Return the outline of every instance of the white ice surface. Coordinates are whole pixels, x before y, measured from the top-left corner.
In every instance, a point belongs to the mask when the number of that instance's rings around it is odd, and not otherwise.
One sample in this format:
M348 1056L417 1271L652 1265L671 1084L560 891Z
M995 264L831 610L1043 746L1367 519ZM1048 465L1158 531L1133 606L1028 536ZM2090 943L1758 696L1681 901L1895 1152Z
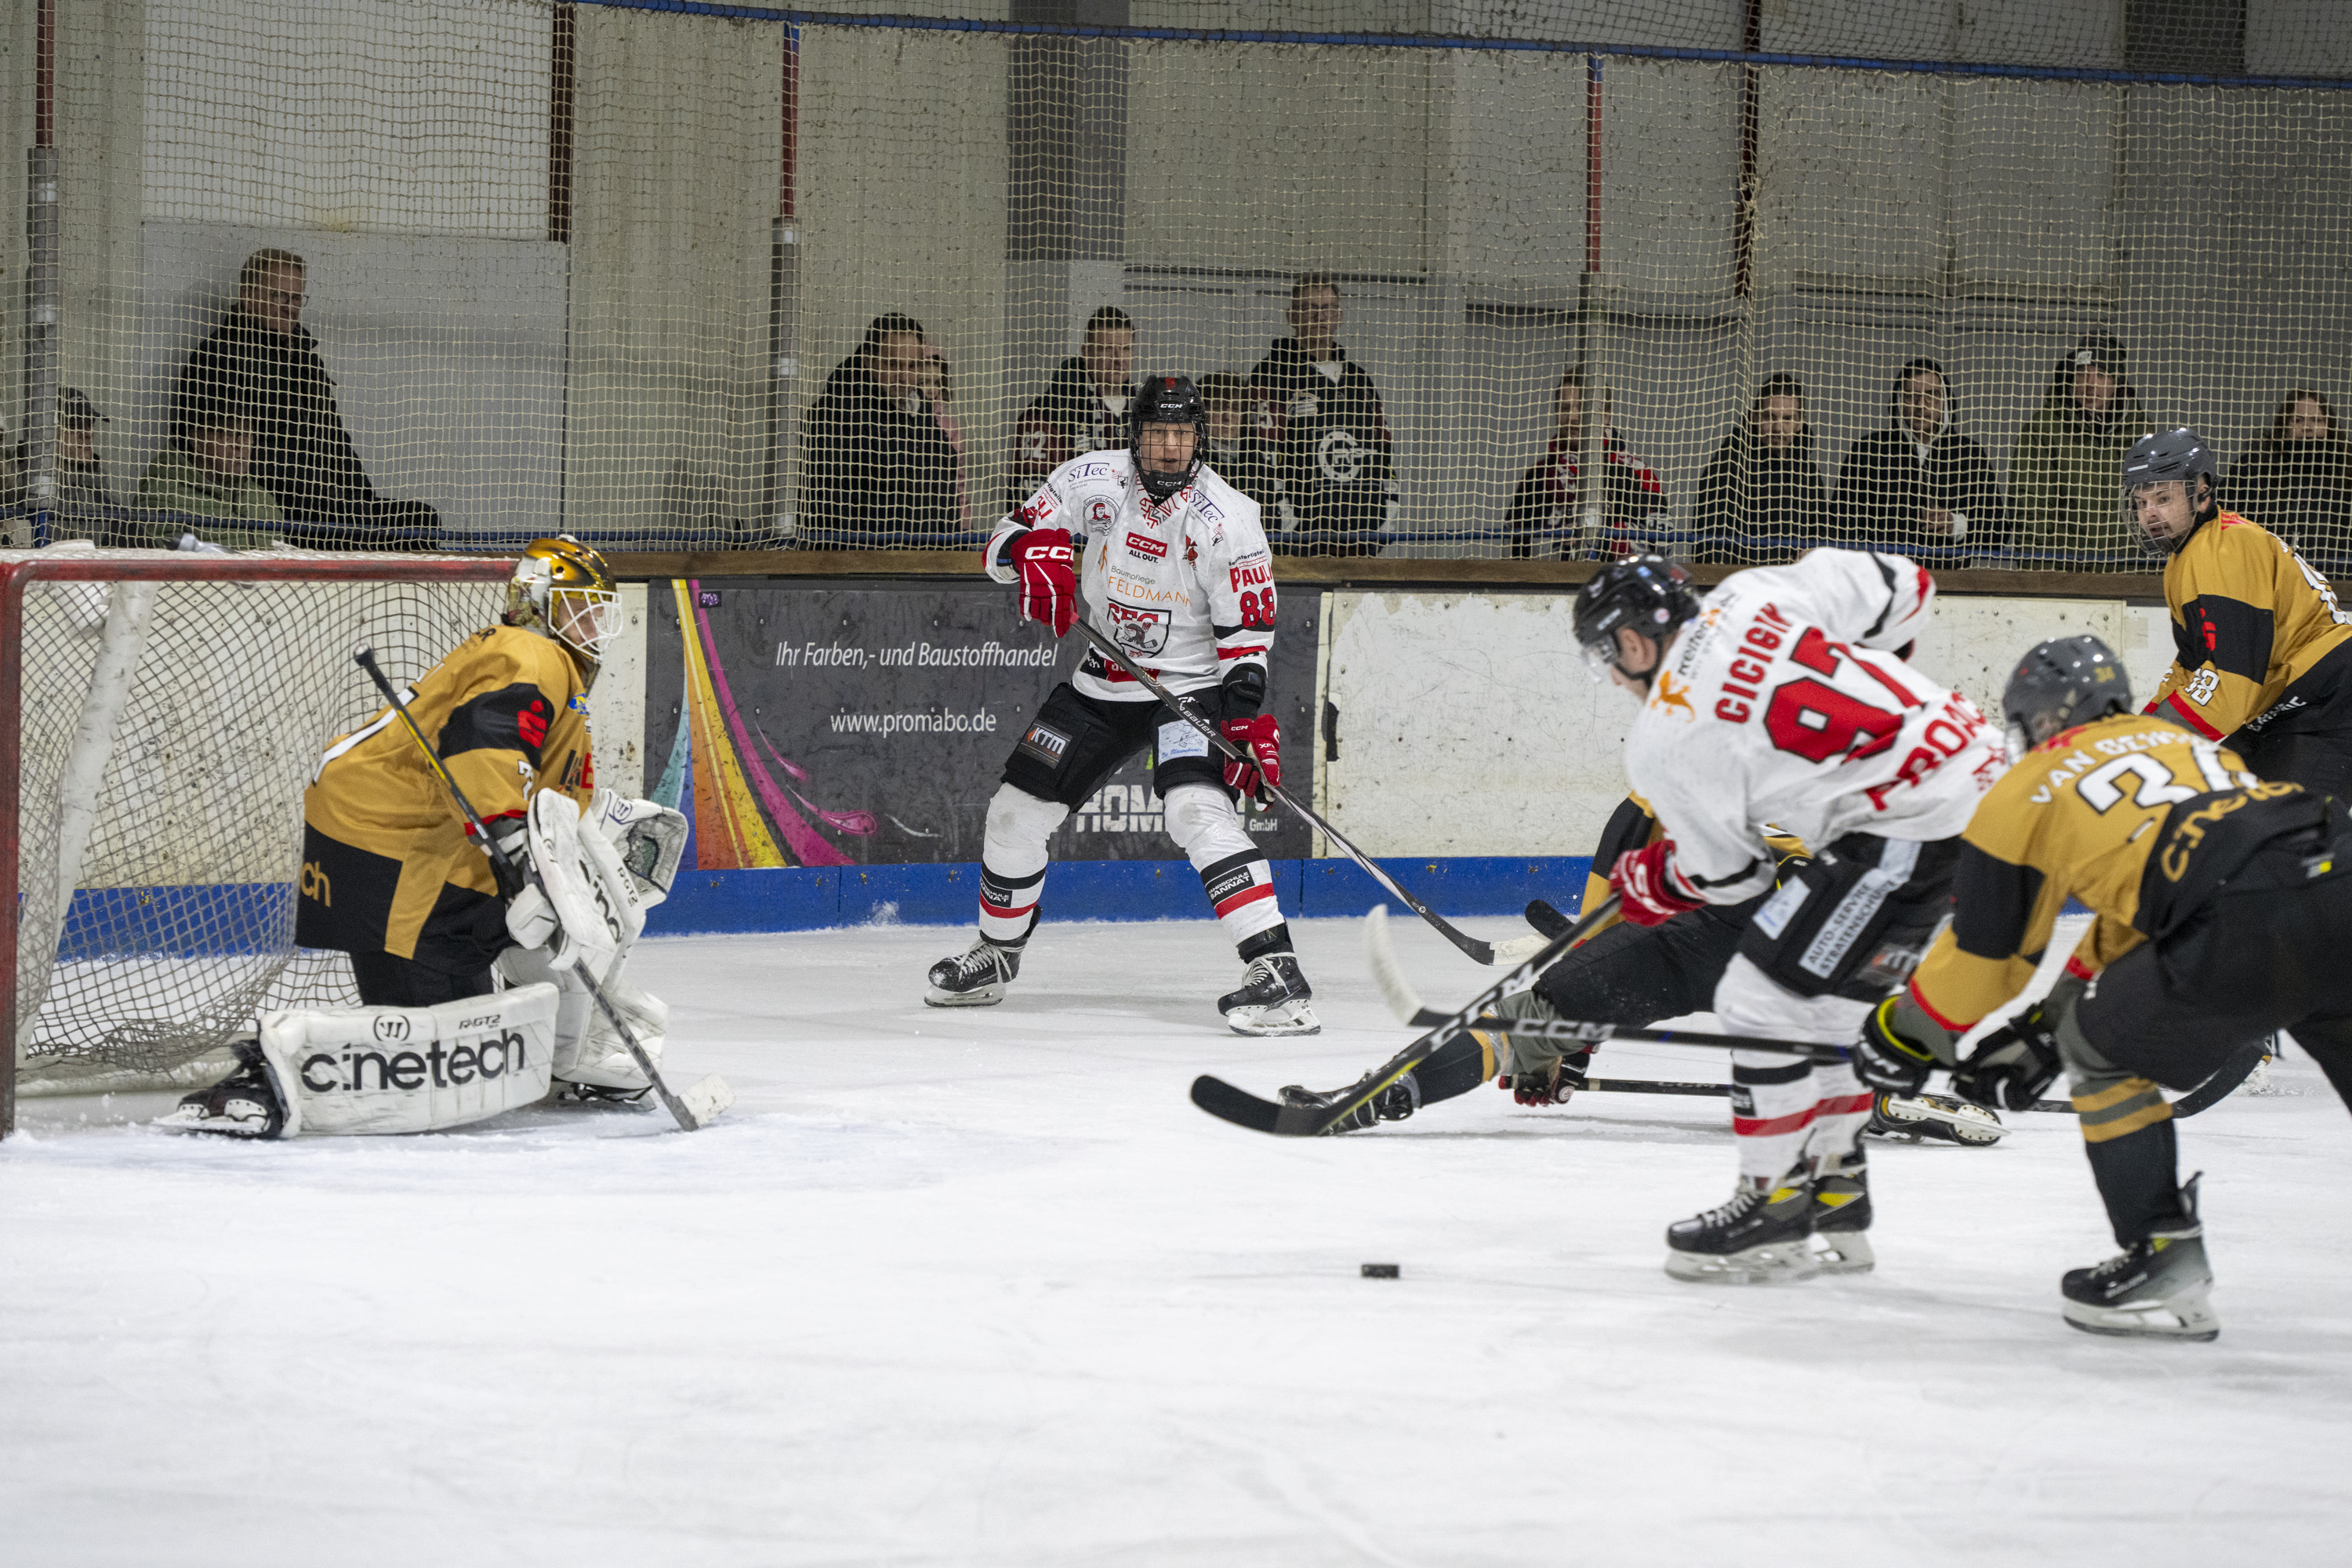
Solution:
M2060 1322L2057 1275L2112 1251L2071 1119L2032 1115L1998 1149L1876 1146L1876 1274L1749 1290L1676 1284L1661 1272L1663 1226L1726 1195L1733 1166L1721 1100L1589 1094L1561 1111L1522 1111L1490 1088L1365 1136L1281 1142L1213 1121L1185 1099L1204 1069L1255 1089L1344 1083L1401 1046L1360 966L1355 921L1296 927L1327 1026L1320 1038L1248 1042L1223 1032L1212 1000L1239 972L1213 924L1049 926L1006 1005L952 1013L920 1006L920 972L963 932L889 929L648 943L640 978L672 1002L674 1070L727 1073L741 1098L715 1128L682 1135L658 1112L541 1111L461 1135L249 1146L124 1125L157 1102L29 1100L0 1162L0 1563L986 1564L2343 1563L2352 1478L2352 1299L2341 1220L2352 1185L2352 1126L2305 1058L2284 1065L2282 1098L2236 1098L2181 1128L2185 1169L2203 1168L2223 1337L2210 1346L2095 1340ZM1402 954L1432 1000L1465 999L1489 974L1405 924ZM1717 1077L1698 1051L1609 1047L1607 1076ZM1364 1260L1401 1263L1398 1281L1359 1279Z

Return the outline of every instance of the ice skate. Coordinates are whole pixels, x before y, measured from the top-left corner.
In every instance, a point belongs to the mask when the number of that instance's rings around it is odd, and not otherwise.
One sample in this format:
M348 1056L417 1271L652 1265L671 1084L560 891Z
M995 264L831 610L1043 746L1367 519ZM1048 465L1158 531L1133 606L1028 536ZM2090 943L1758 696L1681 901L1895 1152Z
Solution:
M158 1120L156 1125L180 1131L209 1132L244 1138L272 1139L280 1135L285 1124L285 1108L266 1067L257 1040L246 1039L231 1043L240 1066L236 1072L208 1088L184 1096L174 1110Z
M1841 1161L1825 1168L1813 1178L1811 1192L1812 1237L1809 1250L1824 1273L1845 1274L1869 1272L1874 1266L1874 1254L1866 1233L1873 1220L1864 1153L1858 1146Z
M1320 1024L1311 1006L1312 991L1300 970L1296 955L1288 952L1263 955L1249 962L1241 989L1220 997L1218 1006L1234 1034L1260 1037L1299 1036L1319 1034Z
M1822 1265L1810 1251L1813 1202L1811 1184L1801 1165L1767 1186L1743 1176L1731 1201L1668 1227L1670 1253L1664 1268L1671 1277L1691 1282L1755 1284L1805 1279L1822 1272Z
M2099 1265L2068 1271L2062 1281L2064 1318L2072 1326L2087 1332L2109 1336L2162 1338L2205 1342L2217 1339L2221 1326L2209 1300L2212 1279L2202 1244L2201 1226L2197 1217L2197 1190L2200 1173L2180 1189L2184 1218Z
M1327 1134L1368 1130L1383 1121L1396 1121L1410 1118L1420 1107L1418 1083L1408 1071L1327 1130ZM1357 1092L1356 1086L1328 1092L1313 1091L1294 1084L1279 1090L1283 1105L1321 1110Z
M1019 970L1021 948L992 942L983 936L963 953L940 960L927 973L929 988L924 999L928 1005L941 1007L991 1005L1001 1002Z
M1923 1093L1906 1096L1882 1092L1874 1097L1870 1121L1864 1130L1864 1134L1908 1142L1942 1141L1967 1146L1989 1146L1998 1142L2009 1131L1992 1110L1950 1096Z

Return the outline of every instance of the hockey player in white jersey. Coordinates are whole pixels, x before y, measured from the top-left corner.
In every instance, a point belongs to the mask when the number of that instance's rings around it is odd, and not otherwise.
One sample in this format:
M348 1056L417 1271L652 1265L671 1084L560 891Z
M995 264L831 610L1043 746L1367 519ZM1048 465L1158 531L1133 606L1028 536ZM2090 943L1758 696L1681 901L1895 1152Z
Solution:
M1206 412L1190 379L1166 374L1148 379L1129 408L1130 447L1088 453L1057 468L1025 502L997 523L983 555L991 577L1020 588L1020 614L1066 635L1078 615L1081 591L1090 625L1219 728L1249 764L1220 760L1199 731L1162 706L1118 665L1091 649L1071 680L1055 686L1015 745L986 817L977 942L930 968L926 1001L934 1006L987 1005L1003 1000L1038 920L1051 832L1126 759L1149 743L1168 831L1199 873L1210 903L1246 965L1241 987L1218 1001L1230 1027L1244 1035L1311 1035L1319 1029L1264 855L1249 841L1235 802L1280 779L1278 725L1264 706L1277 602L1257 505L1202 464Z
M1737 904L1771 888L1775 865L1766 824L1819 847L1815 857L1758 909L1714 994L1714 1009L1729 1033L1846 1045L1872 1004L1903 981L1946 914L1959 833L2007 762L2002 736L1969 701L1911 668L1900 657L1928 621L1933 579L1903 556L1822 549L1788 566L1740 572L1701 600L1680 566L1653 556L1610 566L1580 593L1575 628L1591 668L1643 699L1626 746L1632 787L1651 803L1664 836L1619 858L1609 873L1627 919L1646 926L1710 905ZM1687 1280L1748 1283L1871 1268L1869 1194L1859 1136L1873 1101L1850 1068L1751 1051L1733 1054L1733 1109L1739 1175L1731 1201L1668 1228L1668 1273ZM1551 1010L1538 1000L1517 1009L1540 1017Z

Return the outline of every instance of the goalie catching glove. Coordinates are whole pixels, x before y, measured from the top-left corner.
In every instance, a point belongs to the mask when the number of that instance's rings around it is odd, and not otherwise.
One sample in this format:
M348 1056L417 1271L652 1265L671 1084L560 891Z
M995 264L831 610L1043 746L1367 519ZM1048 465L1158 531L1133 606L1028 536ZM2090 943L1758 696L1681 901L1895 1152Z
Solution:
M1223 740L1243 754L1246 761L1228 758L1222 763L1225 786L1245 799L1262 795L1262 784L1279 788L1282 777L1279 756L1280 737L1277 721L1271 713L1259 713L1248 718L1225 718L1219 726Z
M1702 908L1706 900L1685 880L1675 863L1672 840L1661 839L1620 856L1612 868L1609 878L1621 900L1620 912L1627 921L1644 928L1654 927L1675 915Z

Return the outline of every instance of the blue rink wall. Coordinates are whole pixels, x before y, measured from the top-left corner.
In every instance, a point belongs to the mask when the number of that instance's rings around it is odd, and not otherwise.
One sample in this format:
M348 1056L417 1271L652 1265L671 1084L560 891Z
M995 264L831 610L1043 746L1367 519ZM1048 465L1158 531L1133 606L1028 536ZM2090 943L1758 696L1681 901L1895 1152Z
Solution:
M803 930L862 923L877 919L910 924L967 925L975 919L980 867L963 863L713 871L681 869L669 899L649 912L646 931L650 935ZM1536 897L1573 913L1590 868L1590 857L1383 858L1379 863L1398 883L1443 916L1517 915ZM1043 910L1047 921L1207 919L1210 913L1199 878L1184 860L1057 861L1046 874ZM1361 915L1377 902L1405 913L1358 865L1345 859L1277 859L1270 862L1284 913L1299 917Z

